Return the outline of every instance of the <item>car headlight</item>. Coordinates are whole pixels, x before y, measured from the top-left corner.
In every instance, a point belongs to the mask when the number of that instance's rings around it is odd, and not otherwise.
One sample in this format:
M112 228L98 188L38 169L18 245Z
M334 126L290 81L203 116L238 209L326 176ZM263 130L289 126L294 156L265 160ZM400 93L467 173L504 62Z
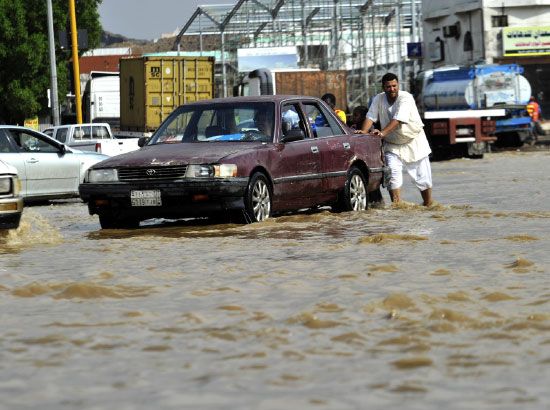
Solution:
M88 170L87 181L91 183L104 182L118 182L118 174L117 169L107 168L105 169L92 169Z
M0 178L0 194L5 195L5 194L9 194L12 190L11 185L12 187L11 178Z
M234 164L201 165L200 165L192 164L188 165L185 176L188 178L206 178L211 177L224 178L233 177L237 176L237 166Z

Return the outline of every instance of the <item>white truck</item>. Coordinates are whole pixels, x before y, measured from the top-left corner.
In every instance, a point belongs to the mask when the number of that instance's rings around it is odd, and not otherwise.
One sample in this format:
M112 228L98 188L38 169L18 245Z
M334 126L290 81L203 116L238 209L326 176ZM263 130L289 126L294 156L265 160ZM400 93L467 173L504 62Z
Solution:
M88 123L86 124L71 124L51 127L43 131L44 133L72 148L84 151L93 151L110 156L114 156L139 149L138 142L138 138L128 138L118 139L113 136L109 123Z
M111 127L118 128L120 123L120 77L118 72L91 71L85 85L82 100L83 121L90 123L95 122L109 123Z

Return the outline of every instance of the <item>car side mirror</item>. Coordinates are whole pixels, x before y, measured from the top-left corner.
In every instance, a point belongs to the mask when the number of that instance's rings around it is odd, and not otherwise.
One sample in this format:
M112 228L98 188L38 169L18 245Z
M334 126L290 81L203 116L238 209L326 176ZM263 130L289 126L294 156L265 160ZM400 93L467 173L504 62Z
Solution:
M302 129L290 129L286 134L282 136L280 142L284 143L302 140L305 139L305 135Z
M65 155L67 152L67 148L65 144L60 144L59 151L61 155Z
M138 145L140 148L146 145L147 145L148 142L150 138L148 137L140 137L138 140Z

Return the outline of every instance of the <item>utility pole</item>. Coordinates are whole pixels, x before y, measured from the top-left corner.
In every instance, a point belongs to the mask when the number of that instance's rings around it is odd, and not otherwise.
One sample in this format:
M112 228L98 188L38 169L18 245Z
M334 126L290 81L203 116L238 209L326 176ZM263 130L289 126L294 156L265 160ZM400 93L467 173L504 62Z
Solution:
M53 19L52 2L51 0L47 0L47 9L48 29L49 51L51 77L50 86L50 96L52 115L52 121L54 126L60 125L58 96L57 75L54 34L53 25Z
M76 117L76 121L78 124L82 124L82 108L80 86L79 58L78 55L78 41L76 20L75 5L74 0L69 0L70 23L71 29L72 54L73 62L73 73L74 85L75 99Z

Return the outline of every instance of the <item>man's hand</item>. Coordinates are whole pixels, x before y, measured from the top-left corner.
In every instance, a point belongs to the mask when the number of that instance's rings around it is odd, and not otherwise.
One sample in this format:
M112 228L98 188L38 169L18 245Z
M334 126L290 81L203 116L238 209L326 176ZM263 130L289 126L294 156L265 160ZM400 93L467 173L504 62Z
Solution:
M377 129L374 129L372 132L372 134L380 138L384 138L384 136L383 132Z

